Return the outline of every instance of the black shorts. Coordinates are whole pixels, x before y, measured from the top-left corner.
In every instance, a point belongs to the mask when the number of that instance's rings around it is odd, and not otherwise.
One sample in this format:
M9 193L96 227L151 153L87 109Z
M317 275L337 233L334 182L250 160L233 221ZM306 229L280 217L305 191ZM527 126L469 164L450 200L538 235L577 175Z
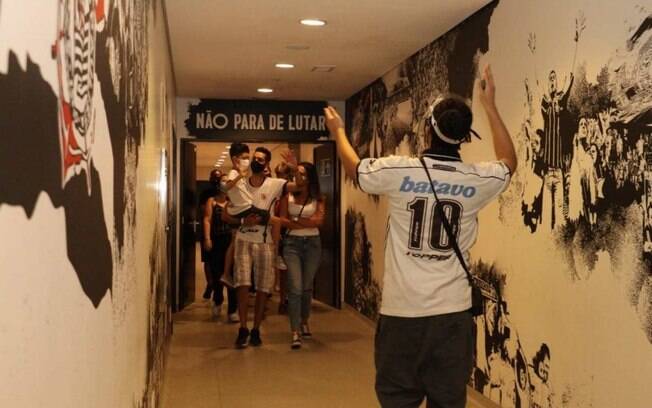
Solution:
M466 403L466 385L469 381L473 362L474 323L470 310L442 315L413 318L386 316L381 315L378 322L375 341L376 393L382 407L419 407L425 397L429 407L464 408Z

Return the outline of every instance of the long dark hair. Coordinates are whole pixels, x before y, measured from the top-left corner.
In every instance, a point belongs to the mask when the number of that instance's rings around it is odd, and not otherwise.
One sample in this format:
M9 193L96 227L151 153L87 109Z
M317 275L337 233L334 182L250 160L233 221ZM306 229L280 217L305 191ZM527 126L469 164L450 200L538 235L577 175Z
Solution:
M302 167L306 170L306 174L308 181L308 197L319 201L322 199L321 192L317 170L315 165L309 162L301 162L297 165Z

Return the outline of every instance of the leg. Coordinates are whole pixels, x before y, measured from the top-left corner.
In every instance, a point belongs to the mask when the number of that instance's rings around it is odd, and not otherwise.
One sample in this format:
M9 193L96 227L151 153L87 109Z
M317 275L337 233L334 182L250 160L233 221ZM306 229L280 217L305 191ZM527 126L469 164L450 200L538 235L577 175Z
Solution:
M315 236L307 239L303 255L304 259L303 264L303 274L302 281L303 287L301 305L301 314L302 324L307 326L310 315L313 292L314 279L318 270L319 270L321 257L321 241L319 236Z
M418 376L416 362L423 343L423 322L425 318L405 318L385 316L381 316L377 325L375 340L375 356L376 373L375 388L378 399L382 408L418 408L425 397L425 392Z
M238 298L236 289L227 287L226 290L227 290L228 306L227 313L230 315L236 312L238 312Z
M228 274L232 272L234 266L235 244L235 232L233 234L225 255L223 271L223 275L228 278ZM232 278L231 281L235 281Z
M542 200L541 217L542 224L546 228L552 230L554 226L553 223L552 212L553 214L553 206L552 177L550 172L547 172L544 177L543 194Z
M209 259L206 259L210 256L207 252L204 256L204 252L202 249L202 258L205 259L203 263L204 268L204 272L207 284L204 292L202 297L205 299L210 299L211 295L212 287L212 277L210 264Z
M286 273L287 277L288 305L288 312L291 331L295 332L299 332L300 328L301 308L301 299L303 290L302 277L301 247L299 238L289 237L285 240L284 249L284 258L288 269Z
M259 290L256 294L255 305L254 326L253 324L254 329L259 329L259 328L264 317L267 299L268 299L267 293Z
M256 303L254 324L254 328L258 329L263 319L268 295L273 289L274 279L275 247L273 244L260 243L262 244L253 244L253 266L254 280L257 289L256 296Z
M428 407L437 408L464 408L466 404L466 385L470 378L473 361L473 318L468 311L428 317L428 324L424 333L424 349L418 360L419 372L427 394Z
M240 321L240 328L247 328L248 300L249 302L249 286L240 286L235 289L237 292L237 297L238 309Z
M251 285L250 273L253 262L253 258L254 244L244 241L236 239L234 246L234 254L236 259L234 271L234 283L236 287L238 296L238 307L240 318L240 325L243 329L247 327L248 297L249 289Z

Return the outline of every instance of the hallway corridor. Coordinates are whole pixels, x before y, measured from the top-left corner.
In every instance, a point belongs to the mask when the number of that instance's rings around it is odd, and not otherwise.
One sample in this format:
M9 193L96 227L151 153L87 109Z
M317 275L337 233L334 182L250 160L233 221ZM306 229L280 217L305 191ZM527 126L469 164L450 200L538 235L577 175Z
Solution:
M233 346L238 324L225 323L224 313L217 319L211 317L209 303L205 301L195 303L174 316L174 326L164 379L162 402L163 408L208 407L216 408L283 407L376 407L377 403L373 389L374 370L372 349L374 329L371 324L347 310L339 311L318 303L313 305L313 339L304 341L301 350L290 350L287 317L276 314L277 304L276 299L268 304L269 314L261 329L263 344L260 348L249 347L243 350L236 350Z

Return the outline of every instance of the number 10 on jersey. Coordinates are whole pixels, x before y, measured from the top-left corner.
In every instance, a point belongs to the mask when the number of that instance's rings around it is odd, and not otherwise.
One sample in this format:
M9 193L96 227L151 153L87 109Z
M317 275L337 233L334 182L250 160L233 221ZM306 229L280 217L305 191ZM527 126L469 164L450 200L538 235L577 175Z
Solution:
M423 240L426 238L430 249L441 251L447 251L453 248L440 216L441 211L438 206L442 208L446 216L456 238L456 240L459 234L462 211L462 205L456 201L446 200L438 200L428 212L428 207L429 199L422 197L417 197L408 204L407 208L411 214L408 248L415 250L423 250ZM428 231L428 237L424 237L427 221L426 216L430 212L430 223Z

